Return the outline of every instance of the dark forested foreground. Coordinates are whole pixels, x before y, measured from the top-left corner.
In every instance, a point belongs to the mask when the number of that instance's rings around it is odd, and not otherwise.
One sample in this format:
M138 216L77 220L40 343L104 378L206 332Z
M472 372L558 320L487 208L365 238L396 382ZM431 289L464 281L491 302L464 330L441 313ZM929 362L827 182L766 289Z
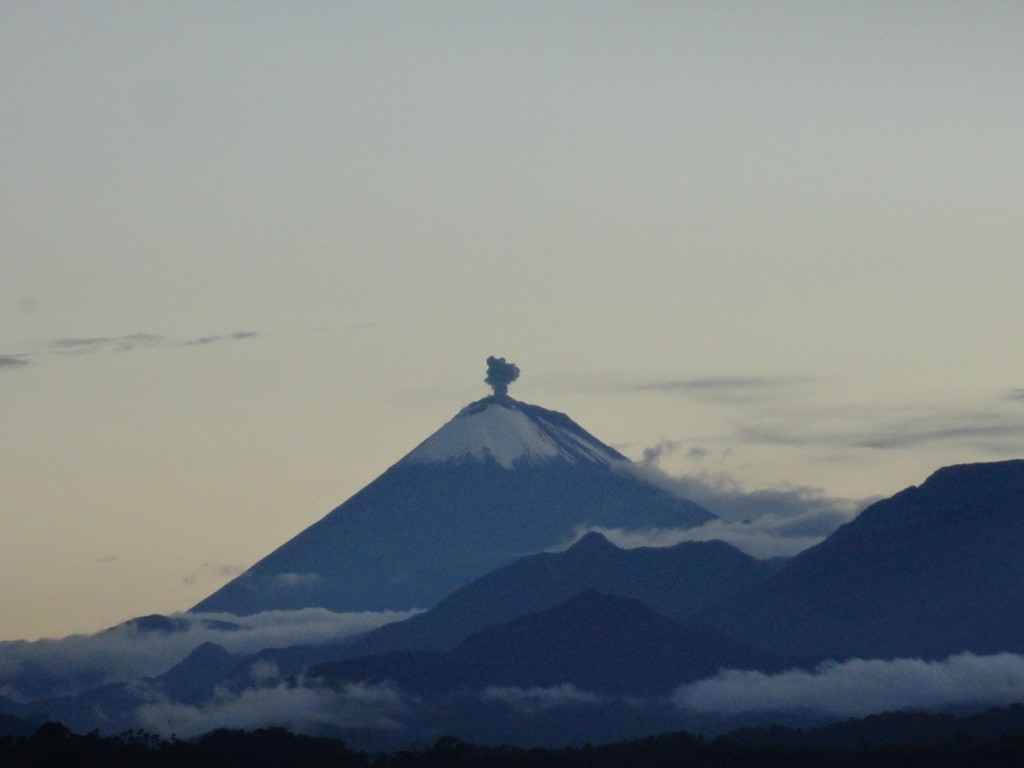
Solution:
M323 768L417 768L421 766L463 768L508 768L522 766L560 768L685 766L689 768L741 766L751 768L818 766L849 768L970 766L974 768L1024 765L1024 731L977 743L968 731L956 730L942 743L912 744L862 744L858 746L827 746L814 736L790 730L747 732L742 737L707 740L686 733L670 734L608 745L558 749L474 745L453 737L440 738L432 746L375 756L351 750L342 740L296 735L279 727L252 731L217 730L193 741L166 740L138 731L111 737L73 734L59 723L46 723L31 736L0 736L0 766L7 768L35 767L116 768L127 765L133 768L206 768L264 768L292 766L317 766Z

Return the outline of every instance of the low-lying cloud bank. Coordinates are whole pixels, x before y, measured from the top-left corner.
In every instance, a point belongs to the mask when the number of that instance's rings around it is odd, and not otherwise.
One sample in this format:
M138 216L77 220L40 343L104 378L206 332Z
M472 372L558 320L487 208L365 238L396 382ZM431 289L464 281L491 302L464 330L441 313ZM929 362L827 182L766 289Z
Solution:
M777 674L732 670L720 672L717 676L682 686L673 693L672 700L677 709L690 713L727 715L769 713L802 713L835 717L859 717L878 712L904 710L936 710L955 707L1004 706L1024 701L1024 656L1007 653L985 656L964 653L939 661L924 661L919 659L873 660L854 659L841 663L829 663L812 670L793 670Z
M253 728L275 724L314 734L325 727L400 731L428 727L434 716L444 718L449 707L466 707L466 702L502 706L519 716L531 717L566 709L584 711L626 706L633 711L647 711L661 723L674 722L681 728L689 727L688 715L698 719L743 717L786 723L788 718L833 720L889 711L942 711L1007 706L1024 700L1024 656L1006 653L984 656L965 653L930 663L919 659L873 660L858 659L822 665L813 670L792 670L778 674L732 670L677 688L671 696L643 698L609 696L581 689L569 683L546 687L493 686L427 700L386 682L379 684L352 682L332 690L314 679L292 684L270 675L242 692L219 690L213 699L197 706L169 702L156 695L135 712L140 726L164 735L192 736L219 727Z
M394 612L335 613L324 609L310 608L296 611L270 611L243 617L219 613L182 613L167 617L157 616L130 621L99 633L33 641L0 642L0 694L19 700L66 694L73 695L96 686L161 674L180 661L201 643L212 642L235 654L251 654L263 649L337 641L413 615L418 611Z
M236 694L220 689L212 700L197 706L168 702L160 696L136 709L136 717L141 727L164 736L193 737L217 728L252 729L275 726L284 727L297 732L315 732L323 727L383 730L396 730L402 727L398 719L416 703L415 698L403 693L388 683L380 684L350 683L337 690L301 682L297 685L281 682L275 685L249 688Z
M330 729L353 729L405 731L426 726L430 730L430 713L446 717L444 712L475 704L504 706L519 716L532 716L563 708L598 707L615 699L577 688L569 683L548 687L490 686L478 692L462 691L427 701L388 682L373 684L358 682L347 683L336 689L326 687L317 680L301 680L296 683L281 680L275 675L261 679L260 685L240 692L219 689L212 700L198 705L173 703L154 693L151 700L137 709L135 715L140 727L167 736L192 737L220 727L251 729L272 726L283 726L298 732L315 733Z

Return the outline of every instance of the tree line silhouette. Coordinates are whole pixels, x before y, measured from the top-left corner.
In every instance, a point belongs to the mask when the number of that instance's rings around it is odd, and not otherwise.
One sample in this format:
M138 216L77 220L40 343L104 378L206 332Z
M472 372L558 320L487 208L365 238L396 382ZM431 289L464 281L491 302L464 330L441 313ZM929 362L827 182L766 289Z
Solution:
M1024 765L1024 732L979 743L962 735L942 744L835 746L803 746L790 743L748 743L727 738L707 740L688 733L667 734L614 744L556 749L477 745L447 735L428 747L372 755L352 750L342 740L295 734L281 727L248 731L219 729L194 740L164 739L142 731L130 731L117 736L102 736L97 733L75 734L58 722L41 726L32 736L0 736L0 766L7 768L158 768L300 768L307 765L322 768L675 768L731 768L738 765L747 768L858 768L869 766L873 768L949 768L967 766L978 768Z

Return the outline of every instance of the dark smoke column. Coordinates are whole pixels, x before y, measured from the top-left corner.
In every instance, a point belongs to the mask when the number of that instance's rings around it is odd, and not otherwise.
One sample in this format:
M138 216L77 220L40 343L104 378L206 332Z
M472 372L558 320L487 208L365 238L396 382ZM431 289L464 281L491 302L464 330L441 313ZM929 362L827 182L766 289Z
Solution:
M515 364L506 362L505 358L497 358L490 355L487 359L488 371L484 381L492 387L496 396L507 396L508 386L519 377L520 370Z

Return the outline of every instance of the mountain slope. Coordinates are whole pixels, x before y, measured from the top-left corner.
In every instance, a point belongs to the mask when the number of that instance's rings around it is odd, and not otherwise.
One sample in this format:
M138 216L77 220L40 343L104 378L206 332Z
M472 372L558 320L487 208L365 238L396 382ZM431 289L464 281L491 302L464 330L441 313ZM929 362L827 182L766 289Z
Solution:
M592 531L564 552L534 554L491 572L448 595L433 608L404 621L388 624L354 641L346 650L351 656L402 650L444 650L484 628L557 605L582 592L591 590L635 599L672 618L683 618L730 597L778 570L782 562L756 560L722 541L684 542L668 548L620 549Z
M366 488L194 607L193 611L248 614L266 610L321 607L336 611L426 608L463 584L518 557L566 544L578 529L591 525L638 529L654 527L691 527L715 518L710 512L691 502L674 497L619 469L629 461L561 414L496 394L470 405Z
M710 627L682 624L655 612L635 600L588 591L558 605L479 632L448 652L390 653L312 667L309 674L335 685L353 681L376 682L391 681L404 689L417 692L436 692L463 689L479 690L489 686L550 687L568 683L586 691L618 695L665 694L683 682L712 675L721 667L779 669L779 661Z
M926 482L873 505L820 544L798 555L774 576L704 616L711 624L779 653L836 657L943 656L964 651L980 653L1024 652L1024 509L1024 460L945 467L934 473Z

